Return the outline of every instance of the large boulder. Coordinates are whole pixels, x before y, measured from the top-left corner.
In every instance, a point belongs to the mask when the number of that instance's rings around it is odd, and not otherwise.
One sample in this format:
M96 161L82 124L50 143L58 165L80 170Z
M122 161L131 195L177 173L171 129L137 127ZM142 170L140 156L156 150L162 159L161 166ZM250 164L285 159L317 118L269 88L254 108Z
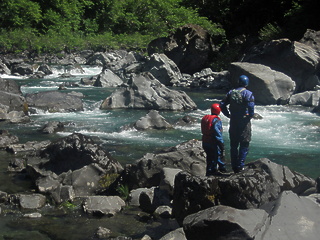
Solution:
M318 52L320 52L320 31L316 31L311 29L307 29L304 35L299 41L300 42L306 45L311 47Z
M253 239L258 240L281 239L285 240L298 239L317 239L320 233L318 226L320 222L319 217L320 209L318 204L305 197L300 197L290 191L285 191L280 194L278 199L262 209L253 209L241 210L222 205L212 207L187 216L183 222L183 229L188 240L197 240L201 234L201 239L229 239L246 240Z
M83 208L86 213L89 214L99 216L104 216L102 215L110 216L110 217L115 215L116 213L121 211L124 206L126 205L125 203L120 197L116 196L91 196L86 198L83 204Z
M294 105L299 105L311 107L317 107L319 104L320 94L320 90L316 90L318 91L308 91L292 95L290 99L289 104Z
M158 111L154 110L150 110L148 114L140 119L134 123L133 127L138 130L156 129L160 130L161 129L169 129L174 127L164 119L165 118L161 116Z
M105 67L99 75L98 75L96 80L93 85L97 87L116 87L120 86L123 82L121 78L110 70L111 69L105 69Z
M287 39L278 39L280 40L275 40L265 43L261 43L251 48L245 55L242 60L243 62L247 62L265 65L276 71L282 72L291 78L296 84L295 92L297 93L309 90L313 90L315 86L320 84L318 76L320 72L319 64L320 58L320 53L313 48L305 44Z
M169 148L165 149L161 152L157 153L148 153L144 155L141 159L139 159L133 164L126 166L126 170L121 173L123 174L122 178L124 182L123 184L127 184L130 189L156 186L159 186L163 177L163 169L168 168L183 170L191 174L197 176L205 176L206 160L205 154L203 150L201 141L195 140L190 140L190 141L182 143L174 147Z
M292 171L285 166L276 164L267 159L260 159L248 164L248 168L240 174L234 174L228 177L224 176L210 177L196 177L181 171L175 178L175 185L173 199L173 212L179 223L186 216L212 206L221 204L239 209L257 208L272 201L276 200L283 191L291 190L297 194L302 195L310 189L315 187L315 180L298 173Z
M146 62L146 63L143 70L148 71L157 79L163 84L167 86L171 86L175 83L180 81L182 79L182 75L177 65L164 54L155 54L151 55L150 60Z
M259 232L260 228L265 224L268 216L264 210L259 209L241 210L226 206L221 205L206 209L190 215L185 218L183 222L183 229L188 240L198 240L200 235L202 240L217 239L253 240L255 235Z
M191 24L187 24L177 29L173 34L166 38L156 39L149 43L148 48L148 54L150 55L157 52L162 52L168 56L178 67L182 73L192 74L199 71L208 66L209 63L215 48L212 42L212 39L208 31L197 25Z
M235 62L231 63L229 71L232 83L235 86L237 86L237 81L240 75L244 74L248 76L250 80L249 84L248 89L252 91L255 97L255 101L260 104L266 105L275 104L287 104L290 98L294 91L295 87L295 82L288 76L280 72L273 70L269 67L259 64L250 63L242 62Z
M63 92L59 91L46 91L48 92L43 92L26 94L26 100L29 106L30 107L42 109L42 110L52 112L65 112L82 111L83 109L83 103L81 97L77 96L76 94Z
M55 201L59 202L67 197L81 197L94 195L102 189L100 182L102 178L109 174L119 174L123 169L120 163L113 159L107 151L93 141L93 139L81 134L75 133L49 144L46 148L39 151L39 154L33 157L29 157L26 169L28 175L34 182L40 192L49 193Z
M193 101L185 92L181 91L172 90L166 87L162 84L149 73L146 72L138 75L134 75L128 83L128 87L122 87L117 89L112 93L110 97L106 98L101 105L100 109L132 108L139 109L169 110L181 111L186 110L193 110L197 108L196 104Z

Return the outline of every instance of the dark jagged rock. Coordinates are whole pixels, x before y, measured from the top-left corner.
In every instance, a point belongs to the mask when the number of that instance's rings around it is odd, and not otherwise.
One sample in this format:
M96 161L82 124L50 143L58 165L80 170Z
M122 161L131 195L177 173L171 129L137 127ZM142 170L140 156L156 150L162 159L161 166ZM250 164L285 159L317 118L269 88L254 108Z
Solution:
M20 140L19 139L17 136L12 135L6 130L0 130L0 148L5 148L9 145L16 143Z
M261 206L277 199L282 191L290 190L302 196L306 191L315 186L315 180L298 173L292 172L289 168L274 163L267 159L261 159L248 164L247 169L239 174L234 174L229 177L221 176L206 178L201 178L193 176L184 172L177 174L175 181L175 186L173 198L173 212L180 224L184 217L190 214L218 204L229 206L240 209L257 208Z

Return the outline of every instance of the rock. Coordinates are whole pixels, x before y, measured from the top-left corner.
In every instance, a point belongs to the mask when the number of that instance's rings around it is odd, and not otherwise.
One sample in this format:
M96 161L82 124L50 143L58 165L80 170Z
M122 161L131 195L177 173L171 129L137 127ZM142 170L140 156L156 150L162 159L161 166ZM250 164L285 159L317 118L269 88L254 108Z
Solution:
M29 75L33 74L34 70L34 67L30 64L24 63L20 63L22 64L17 64L13 65L13 67L11 69L11 74L14 75L14 74L23 76L28 75Z
M182 227L181 228L177 228L177 229L168 233L164 236L159 239L162 240L187 240L185 233Z
M156 218L171 218L172 216L172 208L166 205L162 206L160 206L156 208L153 214Z
M36 209L41 208L45 205L46 201L46 197L44 195L40 194L21 194L19 195L18 196L19 206L24 209Z
M152 188L141 191L140 195L139 196L139 206L143 211L148 213L153 214L158 207L163 206L170 206L170 199L167 193L163 191L156 187L152 187Z
M161 179L159 186L160 190L165 191L171 196L173 196L174 186L175 177L178 173L182 171L181 169L169 168L165 168L167 167L163 168Z
M46 64L41 64L38 69L37 71L40 72L38 71L45 73L43 74L47 75L53 74L53 72L51 68L51 67Z
M290 190L297 194L302 195L308 190L315 186L315 180L298 173L292 171L288 168L284 166L276 164L267 159L259 159L259 160L249 163L246 169L239 174L234 174L230 176L218 176L210 178L205 177L201 178L193 176L182 171L176 175L173 199L173 214L177 217L177 221L181 223L184 217L188 215L213 206L220 204L233 207L239 209L257 208L277 199L281 192Z
M112 61L114 58L114 56L113 56L110 58L109 54L101 52L96 52L98 53L95 53L89 57L88 58L86 62L86 65L91 65L104 66L108 63Z
M194 140L190 140L190 141L180 144L174 147L165 149L157 154L149 153L145 154L141 159L139 159L133 164L126 166L126 170L121 173L124 184L128 185L129 189L157 186L160 185L163 168L172 168L187 171L193 175L200 176L205 176L206 161L204 152L202 148L201 141Z
M106 110L105 109L128 108L142 109L165 110L173 110L175 111L192 110L197 108L196 104L193 101L185 92L181 91L170 90L162 84L150 74L146 73L141 74L133 76L128 86L117 89L112 93L110 97L106 98L101 105L100 109Z
M180 82L181 78L182 80L182 75L177 65L164 54L160 54L154 53L156 54L152 54L149 61L147 61L144 67L144 71L148 71L149 72L157 79L163 84L166 86L171 86L176 82Z
M0 130L0 149L5 148L10 145L18 142L19 140L18 136L12 135L6 130Z
M259 64L270 67L273 70L284 73L296 83L295 93L299 93L305 91L313 90L316 85L319 85L319 71L320 53L311 47L305 44L287 39L277 39L279 40L274 40L254 46L247 52L242 60L243 62L247 62Z
M41 215L43 214L39 213L35 212L37 213L32 213L24 214L23 217L28 218L40 218L43 216Z
M120 86L123 82L121 78L110 70L111 69L103 69L101 73L98 76L96 80L93 85L93 86L100 87L116 87Z
M316 31L311 29L307 29L304 35L299 41L300 42L306 45L311 47L318 52L320 52L320 31Z
M168 56L178 67L182 73L192 74L199 71L208 66L209 63L215 48L212 43L212 39L208 31L197 25L192 24L188 24L179 28L172 34L169 37L165 38L156 39L149 43L148 48L148 54L150 55L156 52L162 52Z
M110 229L102 227L98 227L98 229L96 231L95 236L99 239L104 239L108 237L109 237L112 232Z
M226 239L249 240L253 240L261 228L266 222L268 215L265 210L257 209L241 210L226 206L221 205L209 208L186 217L183 222L183 229L188 240L198 240L200 235L202 240L217 239Z
M237 86L238 77L243 74L249 76L250 82L248 88L251 92L252 91L255 97L255 102L263 105L282 104L288 104L289 100L295 89L295 82L288 76L280 72L275 71L270 68L260 64L235 62L231 63L229 71L233 82L233 86ZM260 90L263 89L263 91Z
M125 203L120 197L116 196L91 196L87 198L86 199L83 204L83 208L84 210L87 214L100 216L104 215L109 216L113 216L118 212L120 212L125 205Z
M40 130L41 132L46 134L50 134L61 131L64 129L64 125L63 123L56 121L52 121L54 122L50 122L44 125Z
M11 160L8 167L8 171L11 172L22 172L25 168L26 163L25 159L15 158Z
M272 209L269 213L269 218L265 225L261 227L259 232L256 235L254 239L257 240L265 240L274 238L275 236L279 239L287 240L296 239L318 239L320 232L319 226L320 222L319 217L320 211L319 204L317 204L305 197L300 197L290 191L284 191L269 209Z
M5 74L10 75L11 73L10 69L9 69L5 63L4 64L0 58L0 74Z
M295 94L291 96L289 103L291 105L299 105L311 107L317 107L319 104L320 94L320 90L316 90L318 91L308 91L300 93Z
M40 150L45 149L51 142L48 140L39 142L35 141L31 141L21 144L10 144L10 145L6 147L6 151L15 154L21 152L36 152Z
M190 126L196 123L197 123L198 119L188 115L184 116L183 117L178 119L174 124L175 127L180 126L178 127Z
M174 127L164 119L165 118L161 116L158 111L154 110L150 110L148 114L145 116L141 118L136 122L133 125L135 129L139 130L156 129L160 130L161 129L165 130L167 129L171 129Z
M66 92L56 91L46 91L48 92L43 92L28 94L26 94L26 100L28 103L29 107L32 107L41 109L45 111L54 112L67 112L82 111L83 109L83 104L81 98L72 94L64 93Z

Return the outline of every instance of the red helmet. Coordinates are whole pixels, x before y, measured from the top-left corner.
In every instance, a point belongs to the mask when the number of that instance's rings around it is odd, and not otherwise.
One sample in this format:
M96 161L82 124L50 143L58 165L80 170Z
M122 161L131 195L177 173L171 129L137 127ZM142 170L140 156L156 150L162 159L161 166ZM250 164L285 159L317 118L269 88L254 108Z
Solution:
M211 105L211 114L219 115L221 111L220 106L218 103L215 103Z

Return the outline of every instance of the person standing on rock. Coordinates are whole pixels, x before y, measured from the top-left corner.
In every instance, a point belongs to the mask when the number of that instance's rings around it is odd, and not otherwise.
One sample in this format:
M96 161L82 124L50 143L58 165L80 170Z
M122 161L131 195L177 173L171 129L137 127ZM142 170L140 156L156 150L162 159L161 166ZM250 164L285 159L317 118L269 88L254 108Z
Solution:
M220 114L221 110L219 105L220 104L216 103L211 105L211 114L206 115L202 118L201 122L202 142L202 146L206 154L206 176L215 175L220 173L218 172L226 172L225 164L223 161L225 153L224 146L224 142L222 133L223 131L222 124L221 120L218 115Z
M231 164L234 172L237 173L244 170L245 161L249 150L249 144L251 140L251 119L254 115L254 106L255 106L253 93L245 88L249 85L249 78L245 75L240 75L238 82L238 87L229 91L224 98L220 103L221 110L224 115L230 119L229 127L230 149Z

